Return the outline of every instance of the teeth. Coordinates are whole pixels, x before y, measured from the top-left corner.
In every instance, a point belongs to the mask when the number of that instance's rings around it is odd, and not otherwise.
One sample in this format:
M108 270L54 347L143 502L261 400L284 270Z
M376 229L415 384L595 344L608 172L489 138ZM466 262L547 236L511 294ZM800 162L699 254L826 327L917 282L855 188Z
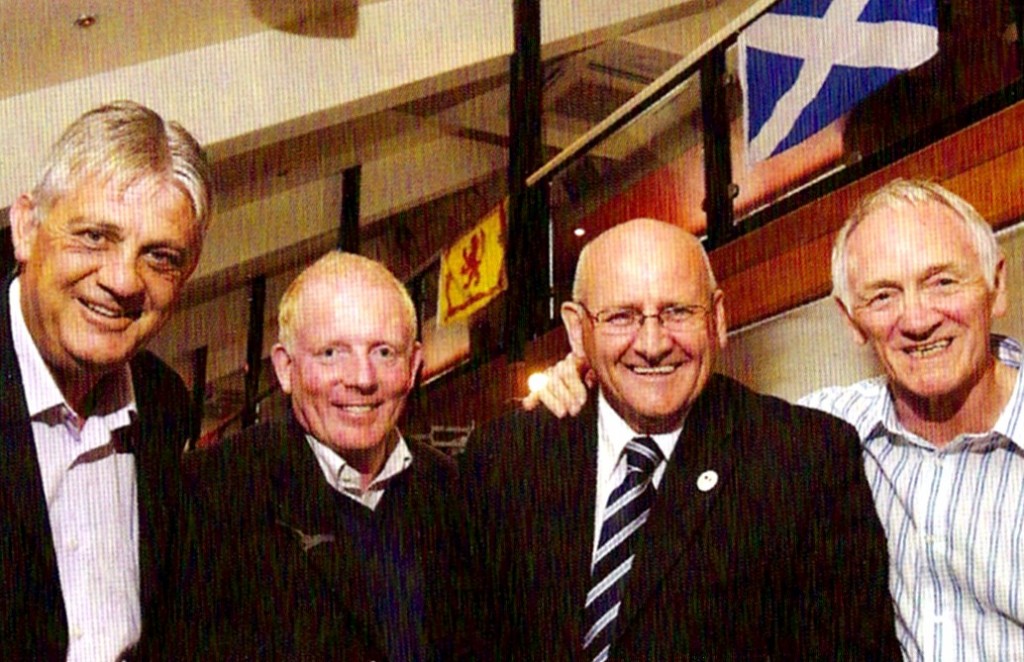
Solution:
M669 374L674 371L675 367L676 366L667 365L663 366L647 367L636 366L631 368L633 372L643 375Z
M367 413L373 410L375 408L371 405L346 405L341 408L352 413Z
M88 302L84 302L84 305L90 310L102 316L110 318L118 318L123 315L119 311L110 309Z
M919 357L925 357L938 352L948 347L952 340L947 339L947 340L938 341L930 344L911 348L906 351L910 354Z

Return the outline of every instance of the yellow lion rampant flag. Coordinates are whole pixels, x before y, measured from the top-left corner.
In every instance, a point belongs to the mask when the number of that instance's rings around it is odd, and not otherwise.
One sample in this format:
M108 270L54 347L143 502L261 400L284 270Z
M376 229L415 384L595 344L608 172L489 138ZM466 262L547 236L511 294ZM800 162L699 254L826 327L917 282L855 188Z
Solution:
M478 225L455 241L449 249L442 253L440 270L438 323L445 324L465 318L483 307L506 288L507 284L504 266L507 199L488 213Z

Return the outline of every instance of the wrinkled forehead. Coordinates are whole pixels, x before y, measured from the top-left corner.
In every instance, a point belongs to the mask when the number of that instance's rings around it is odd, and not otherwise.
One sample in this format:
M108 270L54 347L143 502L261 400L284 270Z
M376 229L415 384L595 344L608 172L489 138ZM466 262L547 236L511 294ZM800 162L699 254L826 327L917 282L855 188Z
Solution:
M956 266L963 269L981 271L981 257L968 225L948 206L932 201L909 202L881 207L868 213L849 235L847 251L851 284L863 277L889 277L895 280L902 276L910 276L947 266Z
M106 177L93 177L81 180L68 190L62 192L50 201L41 201L40 210L44 215L62 202L75 201L79 203L88 200L94 205L111 203L131 208L134 217L156 217L162 215L173 215L176 225L190 224L199 227L192 201L184 187L172 178L159 174L140 174L135 176L117 175Z
M958 211L939 198L910 199L897 197L890 197L877 201L862 211L859 219L848 232L848 242L856 239L863 242L884 242L891 238L892 232L889 226L894 218L907 225L914 223L924 232L944 232L953 230L957 234L969 234L968 222L961 217Z
M647 236L626 236L615 242L608 242L595 246L584 265L585 273L581 293L583 301L589 305L631 305L641 307L648 304L659 305L670 303L704 303L711 295L707 269L698 246L675 238L663 239Z
M328 274L319 274L303 288L299 298L295 323L295 334L307 341L316 342L336 341L350 343L385 343L400 349L408 348L415 340L402 297L391 284L359 274Z

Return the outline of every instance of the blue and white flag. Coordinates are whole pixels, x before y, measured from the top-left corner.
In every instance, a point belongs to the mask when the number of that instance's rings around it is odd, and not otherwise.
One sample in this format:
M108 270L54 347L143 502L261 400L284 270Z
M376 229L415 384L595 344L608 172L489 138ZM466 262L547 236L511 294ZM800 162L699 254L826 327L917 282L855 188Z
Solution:
M739 65L744 94L744 117L747 139L747 162L754 163L784 151L827 126L897 74L926 62L939 50L935 0L783 0L739 35Z

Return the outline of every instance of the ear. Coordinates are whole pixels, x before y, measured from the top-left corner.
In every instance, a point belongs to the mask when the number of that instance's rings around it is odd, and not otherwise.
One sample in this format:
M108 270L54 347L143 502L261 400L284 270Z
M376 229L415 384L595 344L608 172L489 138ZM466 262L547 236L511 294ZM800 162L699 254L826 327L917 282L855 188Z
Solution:
M841 312L842 319L844 320L846 326L851 333L853 339L857 344L862 345L866 344L868 340L867 336L859 326L846 306L837 296L833 298Z
M39 224L36 214L36 205L30 194L21 194L10 207L9 215L12 237L16 260L22 265L30 259Z
M411 368L409 380L407 387L407 392L412 390L418 377L422 367L423 359L422 344L417 341L413 343L412 352L410 359L410 364Z
M992 317L1002 317L1007 311L1008 307L1006 277L1006 260L1004 255L1000 255L996 268L993 286Z
M292 359L286 348L280 343L276 343L271 350L271 358L277 378L283 392L290 395L292 391L291 384Z
M580 304L566 301L562 303L560 310L564 326L566 330L571 349L571 353L578 358L586 358L583 329L585 313Z
M717 334L718 345L720 349L725 349L727 342L727 322L724 301L724 294L722 290L717 289L712 296L712 313Z

